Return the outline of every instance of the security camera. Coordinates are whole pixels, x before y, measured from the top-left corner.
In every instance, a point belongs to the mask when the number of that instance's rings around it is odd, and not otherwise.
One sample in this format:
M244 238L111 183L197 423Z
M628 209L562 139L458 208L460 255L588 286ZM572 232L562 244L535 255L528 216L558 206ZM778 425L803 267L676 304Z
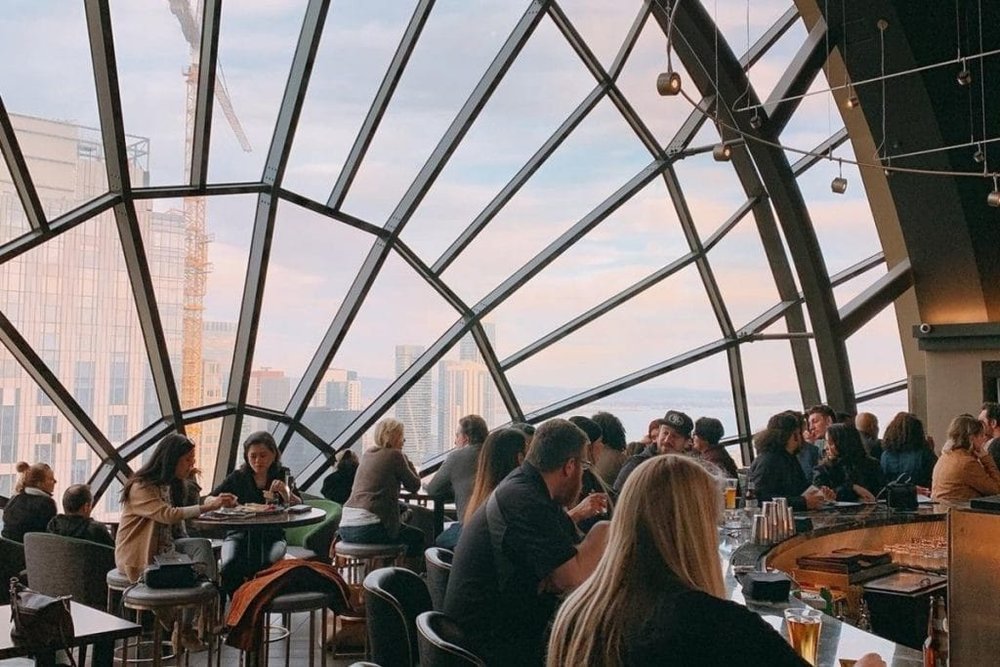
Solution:
M918 328L921 334L930 334L933 330L933 326L928 323L921 323Z

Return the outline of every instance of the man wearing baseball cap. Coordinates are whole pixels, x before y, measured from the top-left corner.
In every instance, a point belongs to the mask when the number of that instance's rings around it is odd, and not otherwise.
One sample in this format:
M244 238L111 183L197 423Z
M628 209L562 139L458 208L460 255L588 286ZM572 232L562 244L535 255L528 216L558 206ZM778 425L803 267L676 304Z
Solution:
M687 414L674 410L668 410L664 417L656 440L640 453L628 459L623 466L615 482L613 489L616 495L620 494L627 478L638 465L656 455L669 453L684 454L693 428L693 421Z

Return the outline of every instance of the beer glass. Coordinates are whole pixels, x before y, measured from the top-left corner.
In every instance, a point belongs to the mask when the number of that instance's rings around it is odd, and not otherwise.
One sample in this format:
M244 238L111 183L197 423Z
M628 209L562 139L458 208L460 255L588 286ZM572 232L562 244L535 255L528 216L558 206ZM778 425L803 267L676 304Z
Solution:
M727 478L725 481L724 491L725 495L725 510L735 510L736 508L737 485L738 481L736 478Z
M798 655L811 665L817 665L818 649L822 616L821 612L810 607L789 608L784 611L788 634L789 643Z

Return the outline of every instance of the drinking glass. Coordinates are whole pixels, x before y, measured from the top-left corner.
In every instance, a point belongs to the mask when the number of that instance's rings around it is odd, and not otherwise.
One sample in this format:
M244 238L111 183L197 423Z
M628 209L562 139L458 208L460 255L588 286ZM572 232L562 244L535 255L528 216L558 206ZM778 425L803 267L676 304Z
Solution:
M737 478L727 478L725 481L724 491L725 495L725 510L732 510L736 509L736 504L737 486L738 482Z
M784 611L788 633L789 642L797 654L812 666L817 665L818 649L822 616L821 611L808 607L789 608Z

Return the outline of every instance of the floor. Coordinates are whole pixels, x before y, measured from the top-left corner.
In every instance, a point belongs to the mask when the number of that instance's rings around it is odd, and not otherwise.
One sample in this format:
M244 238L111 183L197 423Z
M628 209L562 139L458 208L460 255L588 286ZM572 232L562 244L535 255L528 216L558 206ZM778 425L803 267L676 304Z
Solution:
M292 636L289 665L296 667L309 664L309 615L304 613L291 615ZM274 667L285 665L285 641L270 643L269 660ZM223 646L222 659L221 663L223 667L234 667L240 665L240 651L228 646ZM360 657L346 658L335 658L328 651L326 663L328 667L347 667L355 662L364 660ZM207 667L207 651L190 655L189 664L193 667ZM4 661L0 660L0 665L7 667L34 666L34 661L26 659L11 659ZM314 664L321 665L321 656L318 645ZM166 666L175 665L176 661L171 659L162 663ZM276 624L280 623L280 617L274 616L272 622ZM317 624L317 645L320 630ZM151 664L147 662L140 662L141 666ZM86 665L90 664L89 655Z

